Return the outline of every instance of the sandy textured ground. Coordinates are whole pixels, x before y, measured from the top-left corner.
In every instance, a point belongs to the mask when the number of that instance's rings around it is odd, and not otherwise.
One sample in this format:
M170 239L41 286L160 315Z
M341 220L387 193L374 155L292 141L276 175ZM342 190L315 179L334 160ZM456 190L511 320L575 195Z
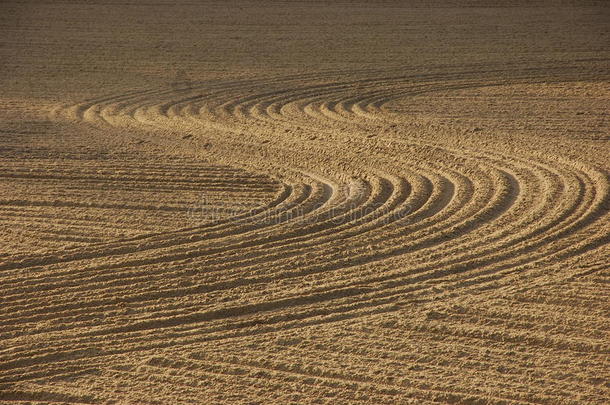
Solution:
M606 404L610 399L610 6L604 1L510 2L511 7L489 7L492 1L290 2L121 2L1 2L0 16L0 401L12 404L423 404L427 403L508 404Z

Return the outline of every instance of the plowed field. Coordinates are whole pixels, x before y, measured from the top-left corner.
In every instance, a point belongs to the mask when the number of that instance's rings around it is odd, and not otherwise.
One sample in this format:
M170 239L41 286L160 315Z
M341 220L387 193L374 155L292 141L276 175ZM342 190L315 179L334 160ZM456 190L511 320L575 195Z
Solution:
M0 400L13 404L418 404L437 403L498 404L606 404L610 398L610 8L606 2L492 2L463 0L431 2L194 2L179 4L156 1L2 2L0 15Z

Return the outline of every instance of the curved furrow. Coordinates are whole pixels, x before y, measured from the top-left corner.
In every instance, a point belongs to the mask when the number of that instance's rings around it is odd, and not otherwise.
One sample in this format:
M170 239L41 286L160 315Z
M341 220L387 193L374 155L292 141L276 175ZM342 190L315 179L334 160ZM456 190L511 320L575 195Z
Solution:
M231 380L310 390L344 390L336 396L357 403L392 403L396 397L431 403L462 402L548 403L595 390L602 383L585 372L562 375L561 365L576 361L581 354L599 361L608 351L602 304L589 314L564 302L597 302L605 279L610 176L597 151L586 157L589 144L562 152L573 144L566 131L553 146L526 109L548 108L556 117L566 113L548 101L523 99L524 107L513 126L505 124L497 94L518 100L522 91L556 84L557 99L596 75L571 67L473 64L469 66L422 69L346 69L305 74L197 82L145 88L56 107L49 114L55 122L86 123L93 133L106 131L119 150L139 150L142 156L168 155L163 161L113 160L94 166L95 159L50 165L43 157L27 165L11 160L0 179L16 191L0 199L1 229L19 228L19 238L38 238L41 249L0 254L2 309L0 316L0 384L36 383L52 378L68 387L89 369L99 370L99 378L136 380L143 374L194 399L199 388L185 381L208 379L228 386ZM53 401L50 393L30 397L24 384L7 398ZM485 100L471 107L448 105L470 93ZM97 397L60 397L58 401L99 402ZM536 395L522 391L524 373ZM552 364L532 363L546 357L561 360ZM558 296L557 286L566 286L566 299ZM358 361L342 370L349 357ZM592 403L602 395L590 394Z

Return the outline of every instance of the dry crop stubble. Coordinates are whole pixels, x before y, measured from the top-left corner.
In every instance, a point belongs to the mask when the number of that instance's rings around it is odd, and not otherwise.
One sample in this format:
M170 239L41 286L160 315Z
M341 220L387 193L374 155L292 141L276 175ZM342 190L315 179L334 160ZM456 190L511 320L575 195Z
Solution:
M3 4L0 20L2 68L0 243L0 400L12 403L372 403L604 403L608 401L610 190L608 8L603 2L514 4L508 7L475 0L450 2L306 3L287 2L119 3L92 2L69 4L31 2Z

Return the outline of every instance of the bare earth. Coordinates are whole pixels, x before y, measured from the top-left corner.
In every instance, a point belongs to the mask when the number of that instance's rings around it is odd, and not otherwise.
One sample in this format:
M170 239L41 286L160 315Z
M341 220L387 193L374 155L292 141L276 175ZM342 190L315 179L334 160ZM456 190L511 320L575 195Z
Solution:
M308 2L212 1L114 1L0 2L0 401L12 404L421 404L433 403L500 404L606 404L610 402L610 10L608 1L468 1Z

